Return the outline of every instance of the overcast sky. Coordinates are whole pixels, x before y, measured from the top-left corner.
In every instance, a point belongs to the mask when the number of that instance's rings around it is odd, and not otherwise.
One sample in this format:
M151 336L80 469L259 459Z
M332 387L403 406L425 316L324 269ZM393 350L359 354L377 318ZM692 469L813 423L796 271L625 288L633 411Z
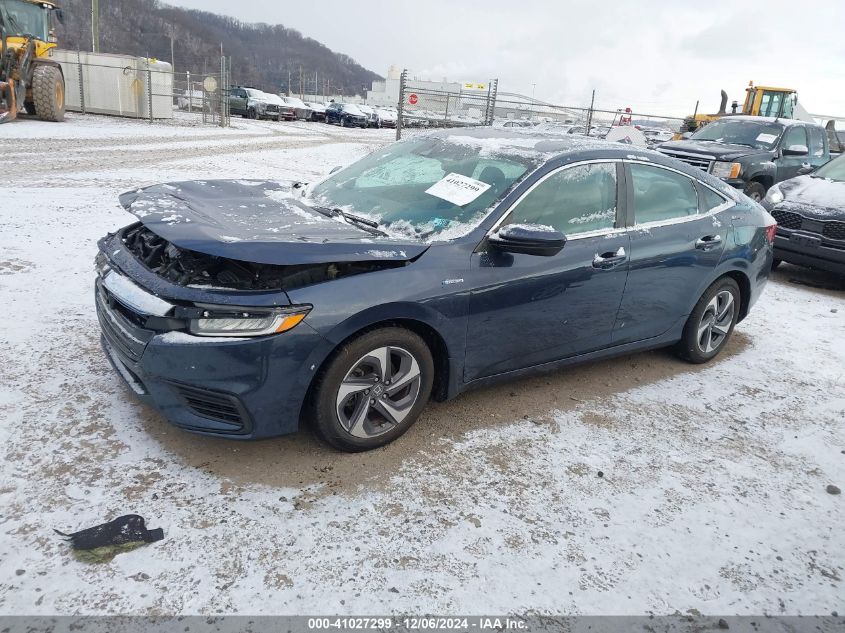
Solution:
M845 0L739 2L715 0L607 0L577 1L501 0L349 1L323 0L308 2L269 0L165 0L172 4L226 14L247 22L277 23L296 29L384 76L390 64L411 69L419 77L464 81L500 78L500 91L523 93L561 105L588 105L592 88L596 90L597 107L612 109L629 106L640 112L681 115L690 113L700 98L700 112L716 112L721 88L741 103L747 81L797 89L801 103L811 112L845 116Z

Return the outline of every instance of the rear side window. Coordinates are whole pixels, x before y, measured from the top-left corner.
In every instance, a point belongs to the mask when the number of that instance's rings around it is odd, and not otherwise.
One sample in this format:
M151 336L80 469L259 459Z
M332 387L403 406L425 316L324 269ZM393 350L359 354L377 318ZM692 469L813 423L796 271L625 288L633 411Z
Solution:
M537 224L551 227L567 235L614 228L616 216L616 167L614 163L598 163L565 168L545 179L521 200L508 218L508 224Z
M814 157L824 157L824 145L825 135L822 129L814 127L810 127L809 130L809 142L810 140L809 149L810 155Z
M695 187L691 179L675 172L647 165L631 164L630 168L632 176L635 220L637 224L664 221L698 214L698 199Z
M727 200L722 196L716 193L712 190L700 184L699 183L698 191L699 189L700 213L707 213L724 204Z

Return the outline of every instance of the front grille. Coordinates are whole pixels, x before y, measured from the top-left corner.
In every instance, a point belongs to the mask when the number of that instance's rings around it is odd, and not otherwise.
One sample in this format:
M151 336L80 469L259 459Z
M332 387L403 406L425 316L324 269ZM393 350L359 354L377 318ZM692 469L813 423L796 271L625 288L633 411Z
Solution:
M230 430L236 431L244 428L244 417L240 403L234 396L224 393L181 384L173 383L173 387L189 408L198 416L217 421L234 427Z
M708 157L676 152L664 149L660 149L659 151L664 154L707 172L709 172L714 161L712 158Z
M139 361L148 342L154 336L155 332L140 327L122 313L131 310L111 299L108 291L98 280L96 296L96 310L101 329L108 342L124 356L133 361ZM139 314L134 316L140 318Z
M793 212L776 209L770 213L777 222L779 227L792 230L796 230L801 228L802 218L799 214Z
M824 222L823 234L825 237L836 240L841 240L845 241L845 222L833 221Z

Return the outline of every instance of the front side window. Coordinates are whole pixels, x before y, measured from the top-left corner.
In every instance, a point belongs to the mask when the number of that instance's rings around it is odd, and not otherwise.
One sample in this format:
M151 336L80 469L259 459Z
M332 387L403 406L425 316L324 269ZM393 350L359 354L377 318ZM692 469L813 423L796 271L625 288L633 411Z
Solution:
M9 2L0 4L0 22L5 25L6 36L29 35L46 42L48 38L48 32L49 28L47 16L48 12L41 4L30 3L19 0L13 0Z
M799 125L789 128L785 134L783 142L783 148L787 148L796 145L808 146L807 134L805 128Z
M534 224L551 227L566 235L570 235L614 228L616 224L616 167L614 163L596 163L565 168L549 176L520 200L507 219L507 224Z
M666 221L698 214L698 197L692 180L678 173L648 165L630 164L632 178L635 220L637 224Z

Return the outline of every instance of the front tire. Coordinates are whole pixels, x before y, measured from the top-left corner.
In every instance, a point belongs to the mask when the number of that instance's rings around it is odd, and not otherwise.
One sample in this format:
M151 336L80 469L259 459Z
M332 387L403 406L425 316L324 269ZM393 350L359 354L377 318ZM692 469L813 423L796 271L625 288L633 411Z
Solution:
M41 119L46 121L59 122L64 120L65 110L65 90L63 77L59 69L55 66L41 64L36 66L33 72L32 87L33 100L37 116Z
M342 127L346 127L347 125L346 119L343 117L341 117L340 120L340 126Z
M434 375L434 363L431 352L425 342L415 333L401 327L387 327L368 332L341 346L320 376L315 386L312 408L315 430L322 439L340 450L355 452L370 450L384 445L398 438L413 425L430 397Z
M766 194L766 188L760 182L752 181L747 184L744 189L744 194L756 202L761 203Z
M704 293L691 313L683 330L683 337L676 347L676 351L680 357L690 362L698 364L707 362L716 356L726 345L738 320L741 296L738 284L732 278L724 277L713 283Z

